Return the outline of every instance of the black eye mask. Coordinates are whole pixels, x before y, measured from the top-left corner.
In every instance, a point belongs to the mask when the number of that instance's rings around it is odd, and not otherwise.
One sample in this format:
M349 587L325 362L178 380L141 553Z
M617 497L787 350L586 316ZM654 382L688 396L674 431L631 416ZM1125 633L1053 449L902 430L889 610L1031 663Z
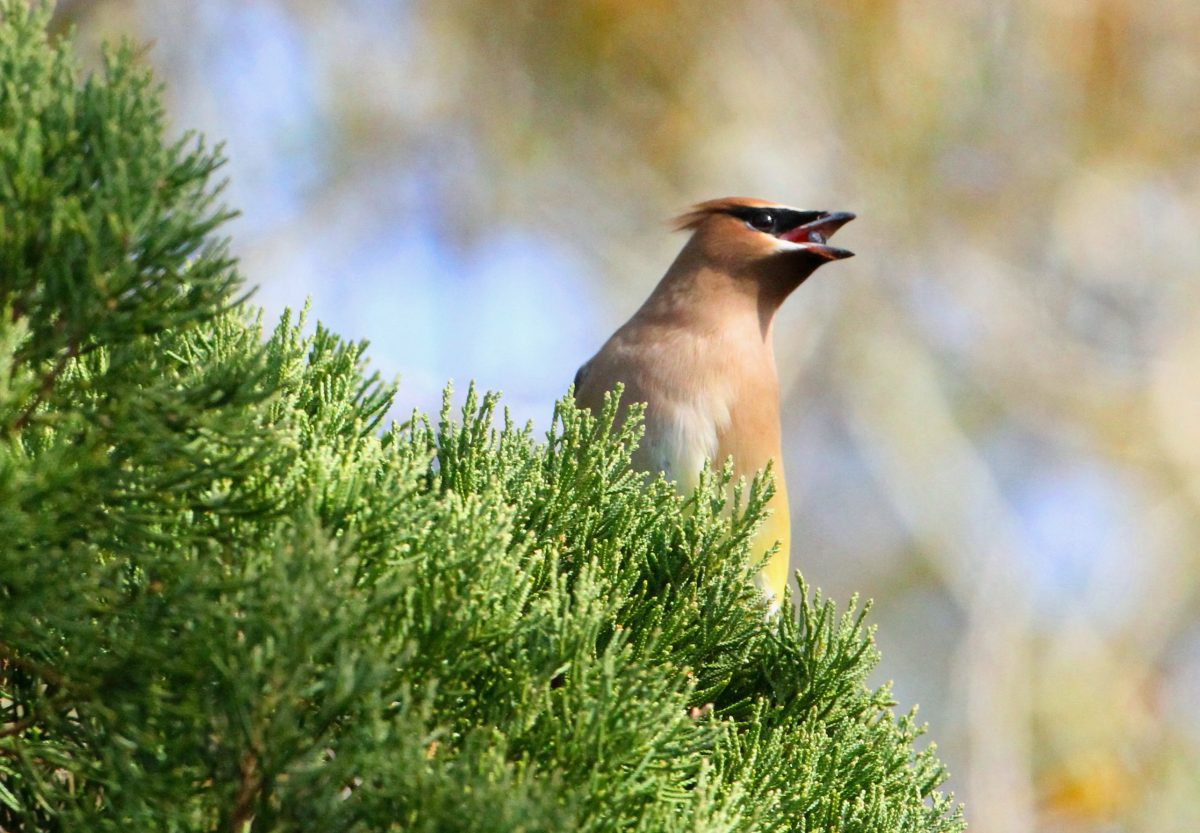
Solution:
M791 230L819 219L827 214L823 211L804 211L781 207L755 207L737 206L727 210L728 214L746 222L753 228L761 232L778 236Z
M733 206L723 210L726 214L745 221L748 227L758 232L772 235L780 240L798 245L799 250L826 260L835 260L853 256L853 252L826 244L829 237L843 225L856 217L850 212L804 211L782 207L765 207Z

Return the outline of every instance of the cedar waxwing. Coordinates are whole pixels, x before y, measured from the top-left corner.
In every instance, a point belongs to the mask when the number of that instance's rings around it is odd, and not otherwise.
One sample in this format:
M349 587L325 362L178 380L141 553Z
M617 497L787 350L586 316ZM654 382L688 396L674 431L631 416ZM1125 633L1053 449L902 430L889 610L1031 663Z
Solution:
M781 453L779 388L772 342L773 317L783 300L823 263L852 256L852 252L826 245L827 238L856 215L844 212L804 211L752 198L725 198L699 204L676 221L677 229L693 231L689 240L645 303L578 372L574 381L577 405L599 412L605 394L619 382L624 384L623 403L646 402L644 438L634 455L634 464L645 471L662 471L685 492L694 488L706 459L718 466L732 455L735 474L749 478L772 461L776 492L769 505L772 511L754 543L760 555L778 541L781 546L764 567L758 581L773 609L783 597L789 574L790 522Z

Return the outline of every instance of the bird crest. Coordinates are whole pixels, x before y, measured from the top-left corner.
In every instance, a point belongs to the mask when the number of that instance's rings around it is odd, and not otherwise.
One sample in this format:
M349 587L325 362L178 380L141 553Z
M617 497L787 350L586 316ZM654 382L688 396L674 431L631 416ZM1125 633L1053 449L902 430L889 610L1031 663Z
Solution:
M671 224L675 231L694 230L707 218L716 214L725 214L739 208L755 208L775 206L780 204L755 198L745 197L725 197L699 203L693 206L689 210L675 218Z

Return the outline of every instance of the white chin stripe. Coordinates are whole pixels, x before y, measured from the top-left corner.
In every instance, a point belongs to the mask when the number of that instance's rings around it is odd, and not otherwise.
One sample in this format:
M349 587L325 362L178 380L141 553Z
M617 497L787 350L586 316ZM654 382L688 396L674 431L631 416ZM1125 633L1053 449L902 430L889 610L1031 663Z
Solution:
M811 245L808 243L797 243L776 238L775 251L794 251L806 249L810 249Z

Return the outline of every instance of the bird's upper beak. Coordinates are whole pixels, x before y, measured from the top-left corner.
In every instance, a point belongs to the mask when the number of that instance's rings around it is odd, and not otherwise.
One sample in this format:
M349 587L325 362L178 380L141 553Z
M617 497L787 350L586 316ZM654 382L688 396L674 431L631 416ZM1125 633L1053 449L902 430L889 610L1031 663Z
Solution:
M836 212L832 213L824 213L815 220L792 229L779 235L780 239L796 244L824 260L828 261L852 257L854 253L847 250L827 245L826 241L842 226L855 218L855 214L848 212Z

